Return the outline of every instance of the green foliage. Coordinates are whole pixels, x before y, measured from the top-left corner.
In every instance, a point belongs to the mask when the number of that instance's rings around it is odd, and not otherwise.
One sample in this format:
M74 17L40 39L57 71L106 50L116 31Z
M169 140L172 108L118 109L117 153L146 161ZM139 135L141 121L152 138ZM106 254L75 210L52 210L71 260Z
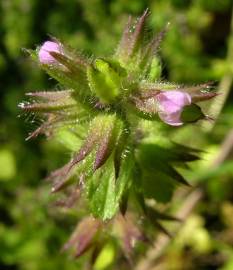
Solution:
M111 67L109 63L104 60L98 58L95 62L96 71L93 67L89 67L87 74L91 89L100 99L103 103L107 102L108 103L112 101L119 95L120 81L120 77L113 67Z
M112 165L112 161L113 160L109 159L109 165L107 162L102 171L102 174L100 171L100 177L98 174L93 177L90 181L93 183L94 187L92 185L91 190L88 195L90 199L90 207L92 212L95 217L98 217L104 220L108 220L114 216L118 209L118 203L116 199L116 195L115 178L114 171L111 169ZM100 183L99 179L101 179Z

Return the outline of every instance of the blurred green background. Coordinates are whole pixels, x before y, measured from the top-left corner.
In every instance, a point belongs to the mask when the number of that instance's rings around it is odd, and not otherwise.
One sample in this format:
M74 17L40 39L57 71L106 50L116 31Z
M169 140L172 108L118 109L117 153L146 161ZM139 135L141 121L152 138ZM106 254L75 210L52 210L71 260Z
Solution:
M36 0L1 0L0 5L0 147L0 266L0 270L41 270L62 269L66 270L83 269L86 264L85 257L75 261L68 255L60 252L61 247L68 237L76 223L77 217L82 210L65 211L54 207L48 185L43 179L49 171L61 165L69 158L69 154L61 146L42 137L25 142L28 133L40 123L34 114L22 114L16 104L25 99L24 93L29 91L59 88L56 82L43 73L26 55L22 48L34 48L53 36L88 56L96 55L101 56L109 54L114 51L128 15L138 16L148 7L151 12L148 27L148 32L161 30L169 20L171 27L161 47L160 53L163 65L163 79L178 83L195 84L212 81L221 86L222 96L227 98L217 122L212 131L206 134L204 125L198 124L193 127L186 127L174 135L174 139L206 150L203 161L193 165L194 172L189 177L203 182L207 193L195 212L189 219L177 239L163 257L164 269L173 270L188 269L210 269L233 270L233 163L229 160L227 166L223 164L221 169L206 173L209 164L215 157L224 138L232 127L233 119L232 92L231 94L233 71L233 28L231 21L233 0L115 0L52 0L48 1ZM108 263L106 257L94 269L130 269L119 266L113 255ZM209 112L212 117L222 107L220 94ZM115 258L119 257L116 251Z

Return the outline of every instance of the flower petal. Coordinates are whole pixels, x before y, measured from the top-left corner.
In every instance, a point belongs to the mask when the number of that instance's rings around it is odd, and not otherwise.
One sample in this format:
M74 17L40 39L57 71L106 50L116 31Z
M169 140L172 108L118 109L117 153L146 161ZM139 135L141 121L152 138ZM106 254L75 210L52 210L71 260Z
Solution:
M156 97L158 105L158 113L161 120L170 125L177 126L179 126L183 124L183 123L180 118L183 107L191 104L191 96L187 93L175 90L173 91L164 91L158 94Z
M62 47L59 43L51 41L46 41L41 47L38 54L40 63L45 64L52 64L57 63L57 61L50 53L50 52L54 52L61 53L63 52Z

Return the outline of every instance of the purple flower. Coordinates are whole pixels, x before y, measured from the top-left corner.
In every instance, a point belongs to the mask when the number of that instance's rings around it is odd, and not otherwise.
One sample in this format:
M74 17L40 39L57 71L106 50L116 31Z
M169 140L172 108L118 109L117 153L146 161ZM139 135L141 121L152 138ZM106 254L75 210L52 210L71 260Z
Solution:
M187 93L181 91L175 90L172 90L168 91L164 91L160 93L156 96L156 100L158 104L158 113L161 120L170 125L175 126L179 126L183 124L183 123L180 118L184 107L191 104L191 96Z
M39 55L39 59L40 63L45 64L53 64L57 63L57 60L49 54L51 53L49 52L55 52L63 54L63 50L61 44L60 44L56 42L50 41L46 41L41 47L38 54Z

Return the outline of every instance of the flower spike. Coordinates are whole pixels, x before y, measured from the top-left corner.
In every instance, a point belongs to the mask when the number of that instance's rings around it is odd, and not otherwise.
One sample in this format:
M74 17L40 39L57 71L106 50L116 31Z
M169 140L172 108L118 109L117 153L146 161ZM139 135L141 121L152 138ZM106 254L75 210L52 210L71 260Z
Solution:
M106 57L97 57L91 61L80 54L76 54L64 44L57 41L45 41L35 52L29 51L33 59L38 62L39 66L62 85L60 91L44 91L30 92L26 94L30 101L18 104L23 111L35 114L42 119L41 124L34 132L30 133L28 139L33 138L40 134L44 134L52 140L61 142L70 152L70 159L65 165L51 173L47 179L51 181L51 193L57 196L61 193L62 199L56 203L64 207L80 209L76 204L80 204L85 213L70 239L65 245L64 250L73 248L74 256L78 257L88 251L92 252L92 258L96 258L97 250L99 251L108 237L106 233L107 228L112 233L117 232L123 250L127 258L131 260L132 251L136 241L150 242L146 235L135 222L141 215L156 228L169 235L168 231L160 224L160 220L178 221L175 217L148 208L147 202L153 200L160 203L170 202L177 185L191 186L179 171L178 167L189 169L188 163L198 159L199 152L195 149L177 144L169 139L169 132L186 125L211 118L206 116L201 107L203 101L207 102L217 95L213 90L210 82L195 86L187 86L162 81L161 76L162 69L158 54L158 48L164 36L168 30L168 25L156 36L148 41L145 31L149 11L147 10L135 21L130 17L125 29L118 47L115 53ZM135 204L139 206L141 212L132 214Z

